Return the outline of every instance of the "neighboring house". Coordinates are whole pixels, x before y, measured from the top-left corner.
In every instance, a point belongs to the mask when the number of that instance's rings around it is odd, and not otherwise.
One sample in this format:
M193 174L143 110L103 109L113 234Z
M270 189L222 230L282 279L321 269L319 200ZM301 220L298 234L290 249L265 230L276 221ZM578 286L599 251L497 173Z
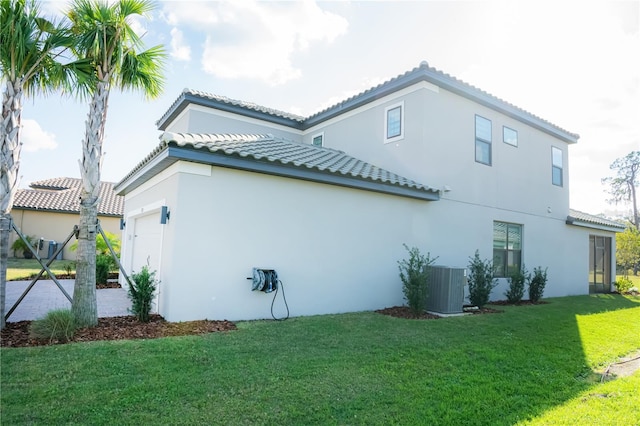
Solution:
M43 245L38 255L46 259L50 252L50 246L54 247L64 242L79 222L79 202L82 184L81 179L63 177L39 181L31 183L29 189L19 189L14 200L12 212L13 221L23 234L43 239ZM124 198L113 191L114 183L101 182L99 195L98 218L103 229L120 237L120 220L123 216ZM62 259L71 260L76 260L76 253L68 248L77 240L73 236L62 253ZM10 245L19 236L13 231L10 237ZM15 253L17 257L22 253Z
M408 256L403 243L431 253L440 265L465 268L477 249L482 258L493 259L500 282L491 299L503 299L509 271L521 266L549 268L545 296L585 294L591 291L608 291L615 276L615 233L624 230L622 225L569 209L568 147L578 141L578 136L422 63L419 67L307 118L253 104L186 89L157 123L163 133L160 145L114 187L125 199L126 230L121 254L125 267L135 271L148 264L160 281L157 311L170 321L204 318L240 320L270 317L271 297L250 290L252 267L274 268L285 285L286 298L293 316L376 309L403 303L397 261ZM276 317L282 310L282 301L277 300Z

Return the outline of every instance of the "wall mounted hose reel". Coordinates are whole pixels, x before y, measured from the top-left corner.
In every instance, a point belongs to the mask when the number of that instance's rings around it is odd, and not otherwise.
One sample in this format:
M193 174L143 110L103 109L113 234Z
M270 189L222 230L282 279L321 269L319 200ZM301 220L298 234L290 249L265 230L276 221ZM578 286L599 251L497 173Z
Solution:
M247 280L252 280L252 291L261 291L265 293L269 293L274 292L274 296L271 305L271 315L276 320L286 320L289 316L289 310L284 291L284 287L281 280L280 282L277 272L273 269L259 268L252 268L252 276L247 278ZM280 288L282 288L282 295L286 310L286 316L282 318L276 318L273 312L274 302Z
M252 291L262 291L268 293L278 290L278 277L276 271L272 269L253 268L252 275L252 284Z

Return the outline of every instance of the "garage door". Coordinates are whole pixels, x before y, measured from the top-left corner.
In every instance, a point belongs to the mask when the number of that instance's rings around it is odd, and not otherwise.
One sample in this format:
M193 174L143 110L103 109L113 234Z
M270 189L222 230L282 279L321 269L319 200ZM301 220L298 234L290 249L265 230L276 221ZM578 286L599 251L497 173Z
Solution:
M134 226L134 235L132 247L132 271L139 272L143 266L148 266L150 272L156 271L156 279L159 273L161 245L161 226L158 212L136 218Z

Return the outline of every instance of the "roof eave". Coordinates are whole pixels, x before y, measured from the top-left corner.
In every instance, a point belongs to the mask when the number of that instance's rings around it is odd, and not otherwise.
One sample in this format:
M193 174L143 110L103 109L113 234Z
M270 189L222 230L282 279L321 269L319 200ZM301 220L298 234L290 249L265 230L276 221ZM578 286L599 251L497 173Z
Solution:
M304 123L304 130L349 111L423 81L431 83L441 88L469 99L531 126L571 144L577 143L579 135L564 130L496 97L436 70L423 65L407 73L351 98L306 119Z
M624 232L625 228L624 226L612 226L601 224L597 224L568 216L566 220L566 224L569 225L578 226L593 229L610 232L619 233Z
M190 104L198 105L248 117L281 125L300 130L303 129L303 122L277 115L270 114L240 105L225 102L215 99L205 97L189 92L183 92L170 108L157 123L158 130L166 130L170 123L176 119Z
M143 167L131 176L121 182L114 188L118 195L125 195L146 182L170 165L178 161L187 161L240 170L291 178L346 187L428 201L439 201L439 194L438 190L397 185L375 180L360 179L345 175L320 171L313 169L290 166L276 162L262 161L201 149L177 146L173 144L169 144Z

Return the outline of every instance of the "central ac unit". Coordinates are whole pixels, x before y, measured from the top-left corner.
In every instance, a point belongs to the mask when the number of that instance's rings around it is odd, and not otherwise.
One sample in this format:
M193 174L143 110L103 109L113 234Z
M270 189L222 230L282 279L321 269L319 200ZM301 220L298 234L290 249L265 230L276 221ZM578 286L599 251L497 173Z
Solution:
M466 270L463 268L455 268L440 266L432 266L430 270L427 301L426 304L426 310L446 314L463 313L464 288L466 284Z

